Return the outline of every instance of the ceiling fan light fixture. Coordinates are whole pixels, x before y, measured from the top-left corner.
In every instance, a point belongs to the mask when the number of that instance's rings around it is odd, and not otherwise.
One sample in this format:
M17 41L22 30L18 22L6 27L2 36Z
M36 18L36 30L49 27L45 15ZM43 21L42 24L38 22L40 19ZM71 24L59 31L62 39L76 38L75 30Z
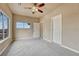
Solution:
M33 14L39 10L34 6L32 8L32 12Z
M34 8L33 10L32 8L32 12L35 12Z
M35 10L38 11L37 7Z
M36 13L34 12L38 12L43 13L43 10L41 8L46 4L42 3L38 4L39 3L35 3L31 6L33 7L25 7L25 9L31 9L33 15L34 14Z
M31 8L34 10L37 8L34 6Z

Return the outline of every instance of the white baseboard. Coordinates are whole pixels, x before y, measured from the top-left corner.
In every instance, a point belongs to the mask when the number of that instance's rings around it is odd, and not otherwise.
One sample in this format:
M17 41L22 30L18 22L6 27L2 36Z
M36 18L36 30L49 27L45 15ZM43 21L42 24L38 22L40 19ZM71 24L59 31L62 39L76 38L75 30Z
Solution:
M49 40L45 40L46 41L50 43L52 43L52 41ZM44 39L43 39L44 40Z
M53 42L55 43L61 46L62 47L67 49L76 53L79 53L79 51L69 47L62 44L58 44L59 43Z
M79 53L79 51L69 47L64 45L60 45L63 47L67 49L76 53Z
M62 47L67 49L76 53L79 53L79 51L69 47L62 44L59 44L55 42L52 43L55 43L61 46ZM48 42L50 42L49 40Z

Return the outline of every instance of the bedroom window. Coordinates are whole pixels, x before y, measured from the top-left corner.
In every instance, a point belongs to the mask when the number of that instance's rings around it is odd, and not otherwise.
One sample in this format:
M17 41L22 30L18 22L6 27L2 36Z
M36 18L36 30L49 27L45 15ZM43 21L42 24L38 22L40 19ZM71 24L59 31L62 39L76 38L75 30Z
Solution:
M16 28L19 29L29 29L30 27L30 23L25 22L21 21L20 22L16 22Z
M8 37L9 33L9 19L8 18L4 13L0 12L0 40L2 40Z

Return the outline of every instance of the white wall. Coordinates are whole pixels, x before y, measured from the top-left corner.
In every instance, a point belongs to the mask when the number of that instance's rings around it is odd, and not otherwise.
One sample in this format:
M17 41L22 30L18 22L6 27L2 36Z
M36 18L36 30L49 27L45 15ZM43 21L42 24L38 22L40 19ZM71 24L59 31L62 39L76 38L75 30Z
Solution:
M21 40L32 39L32 30L30 29L16 29L16 40Z
M79 23L79 4L74 4L70 3L72 4L62 4L53 11L45 16L41 19L41 23L43 23L43 39L48 41L51 42L52 42L53 39L52 38L53 35L49 34L51 33L51 27L50 29L51 25L50 27L51 20L51 16L52 17L61 13L62 15L62 19L63 17L62 22L62 30L63 32L62 35L63 33L62 37L62 41L63 45L64 45L75 50L78 50L79 52L79 45L78 47L79 43L79 25L78 27Z

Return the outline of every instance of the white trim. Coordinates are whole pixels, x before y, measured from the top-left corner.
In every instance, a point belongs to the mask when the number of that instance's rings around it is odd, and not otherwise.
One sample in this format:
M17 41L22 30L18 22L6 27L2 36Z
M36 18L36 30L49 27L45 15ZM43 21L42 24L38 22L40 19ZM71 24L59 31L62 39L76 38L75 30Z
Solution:
M43 39L44 40L50 43L52 43L52 41L51 40Z
M9 23L9 26L8 24L9 28L9 33L7 38L3 38L3 40L0 40L0 44L1 43L10 38L10 34L11 30L10 32L10 27L11 21L10 23L10 18L1 8L0 11L1 12L8 17L9 21L8 19Z
M58 45L62 46L63 45L53 41L53 43L57 44Z
M61 47L65 48L76 53L79 53L79 51L69 47L64 45L61 45Z
M0 11L1 12L9 18L10 18L1 8Z
M79 53L79 51L75 49L69 47L65 45L56 43L57 42L53 42L61 46L62 47L67 49L76 53Z
M46 41L50 43L55 43L66 49L65 48L76 53L79 53L79 51L69 47L61 44L59 44L53 41L53 42L50 41L50 40L45 40ZM43 39L44 40L44 39Z
M10 38L8 37L6 38L5 38L2 40L0 40L0 44L4 42L6 40Z

